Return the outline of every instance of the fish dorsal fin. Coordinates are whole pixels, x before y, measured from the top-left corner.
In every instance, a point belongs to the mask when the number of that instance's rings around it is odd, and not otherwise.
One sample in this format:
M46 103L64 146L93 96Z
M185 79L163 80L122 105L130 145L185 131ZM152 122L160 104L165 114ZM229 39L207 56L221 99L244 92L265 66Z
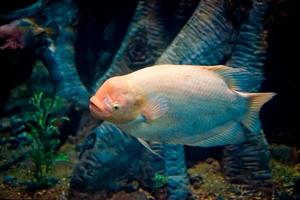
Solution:
M168 110L169 108L168 103L166 99L158 95L153 97L152 97L148 100L146 102L142 109L142 113L147 120L148 122L159 118L165 114Z
M140 138L137 138L138 141L148 150L155 155L162 159L164 159L161 155L153 150L152 149L148 143L144 140Z
M241 91L249 90L250 89L257 86L258 83L259 85L261 80L262 82L262 78L257 76L258 77L255 77L248 71L242 68L234 68L223 65L217 65L215 66L201 66L202 69L204 69L212 71L220 75L227 84L229 88L234 90Z

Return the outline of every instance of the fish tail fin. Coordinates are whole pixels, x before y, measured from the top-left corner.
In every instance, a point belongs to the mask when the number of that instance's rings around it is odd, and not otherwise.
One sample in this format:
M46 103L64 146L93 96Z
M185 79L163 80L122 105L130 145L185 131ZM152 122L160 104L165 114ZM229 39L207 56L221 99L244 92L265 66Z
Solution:
M259 116L259 112L262 106L274 96L277 94L275 93L243 93L241 94L247 98L249 103L248 106L248 111L244 116L244 117L241 121L245 127L249 130L254 133L258 133L260 130L260 125L261 127Z

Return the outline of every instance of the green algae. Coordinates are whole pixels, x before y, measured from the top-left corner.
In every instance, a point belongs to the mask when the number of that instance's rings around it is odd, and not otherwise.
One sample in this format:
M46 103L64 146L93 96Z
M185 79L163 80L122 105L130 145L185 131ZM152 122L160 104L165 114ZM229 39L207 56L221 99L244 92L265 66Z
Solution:
M273 181L275 184L275 185L279 190L287 192L289 194L291 194L293 191L293 187L295 183L295 181L299 179L300 177L300 173L298 169L297 171L297 165L293 165L285 164L281 162L274 159L271 159L270 164L270 166L272 174Z

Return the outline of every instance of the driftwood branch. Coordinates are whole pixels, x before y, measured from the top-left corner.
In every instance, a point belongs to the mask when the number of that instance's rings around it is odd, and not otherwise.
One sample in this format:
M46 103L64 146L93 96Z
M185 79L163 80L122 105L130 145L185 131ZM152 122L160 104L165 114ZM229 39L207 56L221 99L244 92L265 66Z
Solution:
M19 9L9 13L3 14L0 15L0 18L8 20L13 20L17 19L24 18L36 15L38 12L42 10L42 9L46 4L49 0L38 0L38 1L31 5L25 8Z
M22 18L22 19L15 20L8 24L0 26L0 39L1 39L5 40L4 44L0 47L0 49L22 49L35 45L39 40L38 38L44 33L47 31L38 25L31 19L26 18Z
M260 1L254 0L252 4L252 8L249 14L248 18L241 26L239 30L238 36L231 56L227 63L228 66L239 68L243 68L250 72L255 77L257 81L253 81L253 83L248 90L251 91L257 91L260 87L263 79L263 74L262 69L264 65L267 44L266 43L266 38L265 33L263 28L263 24L267 7L268 6L266 1Z
M160 1L158 0L148 1L150 0L142 0L139 1L134 15L131 23L118 51L115 56L111 64L106 73L97 80L93 88L93 91L96 91L103 82L107 79L113 76L124 74L128 73L135 69L143 67L152 65L167 46L166 39L167 37L166 32L166 28L162 22L163 20L160 16Z
M183 64L193 64L210 65L221 64L227 56L231 53L233 45L232 40L235 36L236 31L233 28L231 23L226 19L225 14L224 1L212 0L213 1L205 0L201 1L193 14L164 53L160 57L156 62L160 64L164 63Z

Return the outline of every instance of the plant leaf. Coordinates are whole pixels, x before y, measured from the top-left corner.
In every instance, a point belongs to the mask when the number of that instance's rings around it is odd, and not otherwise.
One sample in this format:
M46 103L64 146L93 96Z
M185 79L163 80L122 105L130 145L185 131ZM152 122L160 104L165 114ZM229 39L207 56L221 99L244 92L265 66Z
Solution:
M69 157L65 154L63 154L61 153L57 155L54 160L56 162L62 162L60 161L66 162L70 161Z

